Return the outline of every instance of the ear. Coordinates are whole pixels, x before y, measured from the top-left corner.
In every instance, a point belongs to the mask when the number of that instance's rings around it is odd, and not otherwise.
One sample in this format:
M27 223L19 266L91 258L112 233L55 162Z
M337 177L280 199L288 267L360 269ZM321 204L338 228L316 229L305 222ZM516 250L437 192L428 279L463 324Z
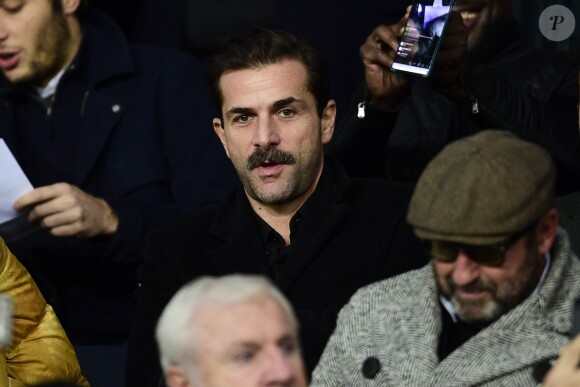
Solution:
M192 387L188 380L187 377L181 368L181 367L172 365L168 368L165 373L165 377L168 387Z
M77 10L80 4L80 0L61 0L62 6L63 11L64 15L73 15Z
M552 208L546 212L546 214L541 217L538 223L536 232L537 244L539 253L543 255L551 249L556 236L558 223L558 213L556 209Z
M336 104L334 100L329 100L326 106L323 111L321 119L322 143L327 144L332 138L334 130L335 125L336 113Z
M228 158L230 157L229 152L227 147L227 143L225 137L225 132L220 119L218 118L214 118L213 121L213 125L214 131L220 140L224 148L226 154Z

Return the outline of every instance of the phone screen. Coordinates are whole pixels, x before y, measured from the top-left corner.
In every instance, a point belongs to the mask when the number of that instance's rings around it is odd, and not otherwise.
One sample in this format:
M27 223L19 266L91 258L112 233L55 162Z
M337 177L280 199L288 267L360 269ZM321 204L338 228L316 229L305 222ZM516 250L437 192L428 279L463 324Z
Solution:
M452 7L453 0L415 0L414 2L397 51L392 68L395 70L408 72L424 76L428 76L434 63L443 32L450 12Z

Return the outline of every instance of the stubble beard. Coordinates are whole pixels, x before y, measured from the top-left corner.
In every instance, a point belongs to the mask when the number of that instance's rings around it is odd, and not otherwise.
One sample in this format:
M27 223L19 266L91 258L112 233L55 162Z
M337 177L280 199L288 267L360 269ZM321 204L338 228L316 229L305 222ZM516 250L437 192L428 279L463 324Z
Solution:
M475 291L487 291L491 298L480 300L464 300L454 295L458 287L453 281L450 275L445 278L445 287L439 286L441 293L450 298L458 314L462 320L470 323L487 325L495 321L525 300L533 291L537 285L540 277L542 269L539 264L538 254L531 246L527 246L525 259L518 272L519 276L503 284L498 295L498 286L490 281L482 278L473 283L463 287L462 290Z
M45 33L39 35L35 42L34 57L30 58L28 72L20 78L14 81L15 84L25 84L35 86L45 86L66 64L71 42L71 32L63 14L55 13L53 17L45 28L42 28L38 31L45 31Z

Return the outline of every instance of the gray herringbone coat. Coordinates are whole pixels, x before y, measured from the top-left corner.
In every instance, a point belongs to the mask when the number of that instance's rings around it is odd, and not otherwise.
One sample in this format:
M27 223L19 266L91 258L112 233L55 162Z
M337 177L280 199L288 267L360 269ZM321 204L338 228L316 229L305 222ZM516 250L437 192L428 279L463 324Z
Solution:
M458 348L440 363L437 353L438 336L441 328L440 310L432 265L365 287L358 291L340 313L337 327L331 338L313 375L312 386L322 387L345 386L409 386L413 387L432 386L532 386L536 384L532 376L533 364L557 357L561 347L568 341L574 300L580 296L580 263L570 250L567 234L560 228L553 251L553 264L546 281L539 291ZM373 379L365 378L362 371L363 363L370 357L378 358L381 368Z

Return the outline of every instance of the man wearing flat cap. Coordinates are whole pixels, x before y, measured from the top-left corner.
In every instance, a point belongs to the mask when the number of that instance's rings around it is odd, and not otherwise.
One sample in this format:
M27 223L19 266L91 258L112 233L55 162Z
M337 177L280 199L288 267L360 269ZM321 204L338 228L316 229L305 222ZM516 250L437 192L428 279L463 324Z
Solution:
M340 313L337 326L313 375L313 386L460 386L479 385L525 386L538 384L538 366L556 358L562 346L568 342L571 329L574 301L580 297L580 263L570 248L567 234L558 224L558 213L553 207L555 171L553 162L544 150L507 132L489 130L450 144L430 162L418 181L406 218L434 257L428 266L368 286L358 291Z

